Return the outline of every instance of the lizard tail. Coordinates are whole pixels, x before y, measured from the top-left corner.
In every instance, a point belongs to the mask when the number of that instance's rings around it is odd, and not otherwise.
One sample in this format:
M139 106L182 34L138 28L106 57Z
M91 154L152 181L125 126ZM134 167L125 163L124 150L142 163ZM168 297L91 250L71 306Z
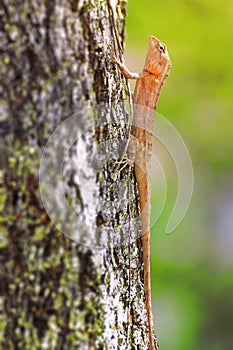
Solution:
M152 308L151 289L150 268L150 231L148 231L143 234L142 239L143 252L144 268L144 276L145 290L146 304L148 323L149 332L149 336L150 350L158 350L158 345L156 337L154 333L154 328L153 317Z

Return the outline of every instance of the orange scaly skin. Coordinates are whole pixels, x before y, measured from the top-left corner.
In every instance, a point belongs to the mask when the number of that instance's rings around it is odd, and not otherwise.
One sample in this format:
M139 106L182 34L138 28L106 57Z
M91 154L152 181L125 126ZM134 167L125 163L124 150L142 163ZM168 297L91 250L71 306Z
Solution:
M133 118L128 149L128 155L130 162L134 164L135 175L138 187L141 213L142 229L143 262L144 266L144 280L146 301L146 305L148 320L149 338L150 350L158 350L158 345L157 340L154 334L151 294L150 259L150 171L151 167L152 137L154 113L156 108L161 89L170 69L171 65L166 46L153 36L150 35L147 56L144 68L141 74L130 73L124 64L113 58L114 62L117 63L124 76L129 79L137 79L134 93L133 104Z

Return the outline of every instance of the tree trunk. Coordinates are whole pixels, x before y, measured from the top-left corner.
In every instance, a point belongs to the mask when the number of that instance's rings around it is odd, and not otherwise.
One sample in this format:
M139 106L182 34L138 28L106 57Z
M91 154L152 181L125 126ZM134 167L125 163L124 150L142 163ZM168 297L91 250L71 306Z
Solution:
M128 116L125 105L127 86L124 79L112 62L110 56L111 47L118 56L124 38L125 0L119 0L113 11L106 0L16 1L1 1L1 103L0 131L1 137L0 208L1 212L0 231L0 344L2 349L148 349L148 337L143 280L140 234L140 218L137 196L137 187L132 173L127 167L120 171L121 165L116 163L124 152L129 131ZM117 23L118 33L113 28L114 19Z

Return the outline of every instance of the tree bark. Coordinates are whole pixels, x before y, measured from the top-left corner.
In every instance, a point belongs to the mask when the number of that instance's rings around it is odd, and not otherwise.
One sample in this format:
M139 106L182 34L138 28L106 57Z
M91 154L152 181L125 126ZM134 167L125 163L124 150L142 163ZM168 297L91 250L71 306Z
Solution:
M125 103L128 85L110 59L111 47L117 56L124 39L125 1L119 0L112 12L107 1L101 0L8 1L1 1L1 102L0 132L1 136L0 207L1 212L0 231L0 348L8 349L148 349L148 337L143 280L140 234L140 217L136 185L133 174L127 168L118 172L116 160L120 159L124 151L129 132L128 119ZM117 23L118 33L114 30L114 17Z

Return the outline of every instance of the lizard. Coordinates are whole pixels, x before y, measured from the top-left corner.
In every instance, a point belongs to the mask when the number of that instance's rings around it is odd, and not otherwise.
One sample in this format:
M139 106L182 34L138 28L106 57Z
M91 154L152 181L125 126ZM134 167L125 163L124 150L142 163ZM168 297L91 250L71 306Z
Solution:
M127 152L128 162L129 165L134 165L134 169L139 195L139 199L141 215L142 237L143 260L144 270L144 280L145 296L148 324L150 350L158 350L158 343L154 333L154 329L152 309L151 290L150 261L150 175L152 147L152 135L154 119L154 114L162 87L170 70L171 64L166 45L162 43L154 36L150 36L146 60L142 73L131 73L124 64L120 61L111 53L113 62L116 63L126 79L136 79L135 89L133 99L133 116Z

